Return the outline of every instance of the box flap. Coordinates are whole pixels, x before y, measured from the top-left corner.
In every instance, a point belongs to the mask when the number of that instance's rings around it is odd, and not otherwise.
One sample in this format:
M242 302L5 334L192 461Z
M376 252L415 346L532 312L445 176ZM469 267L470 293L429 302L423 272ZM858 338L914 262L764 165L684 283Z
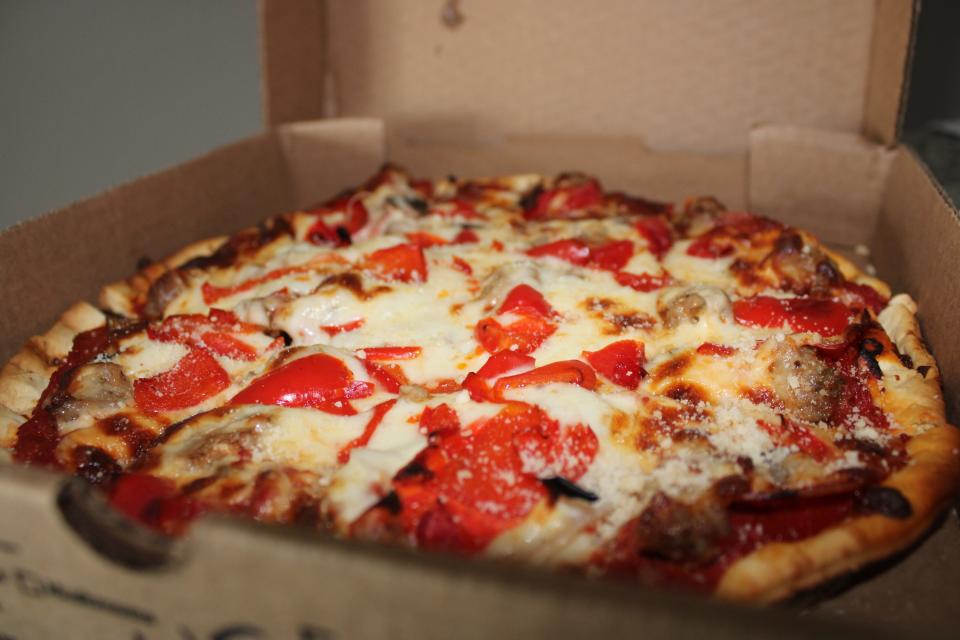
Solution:
M384 117L392 140L433 140L486 141L511 134L628 135L642 138L651 148L716 152L745 150L749 130L760 122L867 133L872 139L888 144L896 138L914 8L910 0L814 0L798 3L721 0L712 3L616 0L598 7L573 0L548 3L502 0L400 3L377 0L325 3L320 0L261 0L266 112L269 124L331 115Z

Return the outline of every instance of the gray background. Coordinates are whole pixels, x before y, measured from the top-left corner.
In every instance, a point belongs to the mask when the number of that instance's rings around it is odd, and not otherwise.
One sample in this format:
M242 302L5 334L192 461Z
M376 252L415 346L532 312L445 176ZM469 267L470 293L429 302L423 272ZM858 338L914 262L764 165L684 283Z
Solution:
M0 0L0 228L152 171L180 162L218 145L255 132L262 127L255 0ZM907 122L909 140L918 146L946 185L960 184L960 1L926 0L921 14ZM952 119L957 123L956 134L930 123Z
M186 159L262 128L256 0L0 0L0 228Z

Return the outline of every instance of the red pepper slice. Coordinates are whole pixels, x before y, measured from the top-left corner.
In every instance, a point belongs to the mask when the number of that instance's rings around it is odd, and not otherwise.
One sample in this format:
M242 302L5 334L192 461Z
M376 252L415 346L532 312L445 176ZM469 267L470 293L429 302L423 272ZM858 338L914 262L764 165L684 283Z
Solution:
M475 401L495 401L489 381L511 371L523 368L532 368L535 364L535 358L514 351L506 350L491 355L486 362L478 371L469 373L463 380L462 388L467 390Z
M507 295L498 310L498 314L510 312L521 314L532 314L547 318L551 317L556 314L542 294L532 287L525 284L521 284L514 287Z
M151 413L182 409L196 405L215 395L229 386L230 378L214 357L204 350L192 348L173 368L148 378L134 380L134 398L138 408Z
M350 195L338 198L323 206L308 211L307 213L318 216L318 219L307 232L306 239L313 244L331 244L336 247L350 245L350 236L356 233L366 225L369 219L368 211L359 197ZM344 213L343 221L331 228L323 219L342 212ZM342 228L347 233L338 232L336 228Z
M446 404L442 404L435 407L426 407L421 415L419 424L422 430L430 435L442 433L451 434L458 432L461 426L458 414Z
M525 315L504 328L495 318L485 318L476 325L475 332L476 339L488 352L493 353L506 350L513 350L525 355L535 350L551 335L556 331L556 325L540 317L531 315Z
M177 487L172 480L144 474L128 474L120 477L111 489L109 500L112 506L125 515L138 522L167 535L179 535L184 533L188 525L202 513L203 507L199 501L178 493Z
M469 263L457 256L454 256L452 260L453 267L467 275L473 275L473 270Z
M537 407L520 403L509 403L492 419L470 425L470 429L459 429L459 421L452 412L422 417L422 422L437 423L430 446L394 477L393 486L402 507L396 517L401 528L409 532L421 548L450 550L469 554L481 550L501 532L519 523L548 493L536 472L544 472L546 477L560 475L574 481L580 478L596 455L597 441L593 432L581 425L563 428Z
M590 265L603 270L614 271L618 271L626 265L634 254L634 243L628 240L621 240L619 241L613 241L599 246L592 249L590 259Z
M665 287L671 280L670 275L665 272L659 275L653 275L648 273L636 274L621 271L615 274L615 278L618 283L640 292L649 292Z
M598 181L594 179L588 179L578 183L559 187L540 193L533 207L524 212L527 218L536 220L571 217L571 214L600 207L603 203L603 194L602 189Z
M248 334L260 332L258 326L240 322L232 312L212 308L206 317L198 314L178 315L167 317L162 323L148 327L147 334L150 339L168 343L173 342L192 347L204 348L218 355L240 360L251 361L256 359L258 353L255 348L231 335L237 333Z
M466 244L479 242L479 236L471 229L463 229L452 239L452 244Z
M370 376L386 388L389 393L399 393L402 386L408 384L409 381L399 366L390 364L379 364L371 361L363 360L364 366Z
M725 241L719 240L709 233L707 233L693 241L688 247L686 253L691 256L708 259L715 259L731 255L734 251L734 247L732 243Z
M638 219L634 224L635 228L644 238L647 242L648 249L656 256L658 260L662 260L663 256L669 251L673 244L672 234L668 225L664 219L658 216L649 216Z
M736 349L732 347L708 342L705 342L698 347L696 351L698 354L722 357L727 357L736 353Z
M364 267L375 272L382 278L404 282L425 282L427 278L427 264L422 248L412 243L407 243L375 251L365 256Z
M418 358L422 352L422 348L418 346L396 346L392 347L367 347L360 350L364 352L364 359L377 361L386 360L405 360Z
M220 300L252 289L262 284L274 281L291 274L311 272L311 267L299 266L297 267L288 267L277 269L255 278L250 279L234 286L222 287L213 285L208 282L204 283L201 288L201 293L205 304L212 305Z
M350 415L356 413L346 400L368 397L374 393L374 385L369 382L355 380L351 370L340 360L324 353L316 353L289 362L261 376L229 401L231 405L252 404L318 408L331 413Z
M598 351L583 353L590 365L598 372L615 384L631 390L635 390L646 373L642 366L645 361L645 351L643 343L632 340L622 340L610 344Z
M764 296L757 296L736 301L733 305L735 320L743 325L770 328L782 327L786 323L796 332L814 332L827 337L839 335L850 325L851 313L845 306L832 300L809 298L799 298L783 299Z
M526 254L532 257L540 257L551 256L581 266L585 265L590 261L591 255L591 250L584 242L574 239L566 239L552 242L534 247L526 251Z
M510 376L502 377L495 383L493 391L495 397L502 398L505 391L529 386L538 386L553 383L569 383L591 390L596 388L597 381L595 372L590 366L578 360L566 360L548 364L523 373Z
M439 236L425 232L420 231L407 233L406 236L409 242L424 249L436 246L440 246L449 244L447 240Z
M810 429L804 425L782 417L782 425L778 427L762 420L757 421L760 427L769 434L776 444L783 446L796 446L799 450L808 455L818 462L822 462L835 458L835 452L829 445L822 440Z
M362 327L365 323L364 319L360 318L340 325L332 325L322 326L319 328L332 337L338 334L353 331Z
M362 434L357 438L353 440L343 447L338 453L338 463L345 464L349 461L352 450L356 448L366 446L385 416L396 403L396 399L391 399L377 405L373 408L373 413Z
M878 314L887 306L889 300L870 286L847 281L845 281L842 286L845 291L848 295L856 300L856 306L869 309Z
M431 209L431 213L444 218L452 218L457 217L467 219L473 219L482 217L476 210L473 204L466 200L462 199L453 199L446 202L440 203L436 205Z

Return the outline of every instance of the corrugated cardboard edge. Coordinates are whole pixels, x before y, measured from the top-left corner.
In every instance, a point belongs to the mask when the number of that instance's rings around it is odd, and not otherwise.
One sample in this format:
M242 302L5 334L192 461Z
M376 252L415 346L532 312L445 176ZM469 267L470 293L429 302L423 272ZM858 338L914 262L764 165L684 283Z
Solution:
M179 249L187 238L199 239L231 232L292 207L287 167L275 134L265 133L227 145L180 165L138 179L1 232L0 239L0 299L8 301L32 301L28 304L8 304L0 316L0 361L6 362L32 334L50 327L65 307L78 299L95 300L102 284L130 276L139 260L148 257L155 259Z
M956 306L960 298L960 278L955 276L960 270L960 218L956 209L923 162L909 149L900 146L894 158L872 245L875 263L895 291L908 291L918 303L920 322L926 342L941 347L932 350L941 370L942 378L953 385L945 397L949 417L955 422L960 415L960 349L948 347L955 345L960 334L960 318Z
M375 172L386 156L385 127L382 120L371 118L343 118L292 123L280 126L277 131L286 161L293 191L294 206L299 208L314 205L350 186L360 184Z
M224 518L211 518L198 524L185 544L184 555L176 566L150 571L132 571L106 561L64 525L54 501L61 479L35 470L0 465L0 501L16 510L19 518L0 521L0 597L5 607L2 623L27 637L102 637L184 638L243 637L351 639L397 638L436 639L620 638L713 638L741 640L771 636L787 639L868 637L860 627L798 619L788 612L729 605L604 581L592 582L559 575L438 555L331 539L311 531L266 526ZM41 545L35 531L46 532Z
M873 37L871 47L871 65L868 78L863 130L864 135L883 144L892 145L898 140L906 105L909 84L910 66L913 56L916 23L920 8L920 0L877 0L875 12Z

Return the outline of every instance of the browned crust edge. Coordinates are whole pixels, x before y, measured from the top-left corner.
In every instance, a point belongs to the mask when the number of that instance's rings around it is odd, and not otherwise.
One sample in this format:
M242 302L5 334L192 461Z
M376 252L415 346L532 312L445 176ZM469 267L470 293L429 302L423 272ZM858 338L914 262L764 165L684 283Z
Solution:
M153 283L165 274L194 258L210 255L227 240L229 236L218 236L192 243L164 258L145 267L127 279L111 283L102 288L99 297L99 304L105 309L116 314L128 317L137 317L137 303L147 295Z
M47 332L32 338L0 370L0 446L9 447L13 445L18 428L32 412L58 365L58 361L66 357L72 348L74 338L77 334L103 325L107 318L100 310L81 300L68 308Z
M960 484L960 430L946 423L937 370L932 357L922 341L916 315L916 306L908 295L895 296L880 317L881 323L902 352L910 356L916 363L932 367L923 383L896 390L890 410L901 424L911 418L933 426L911 440L906 447L911 459L907 466L888 477L882 485L898 489L910 502L914 512L906 519L894 519L880 515L857 517L803 541L770 544L740 559L729 568L715 591L720 598L761 603L781 600L796 592L858 568L904 549L921 537L950 503Z

